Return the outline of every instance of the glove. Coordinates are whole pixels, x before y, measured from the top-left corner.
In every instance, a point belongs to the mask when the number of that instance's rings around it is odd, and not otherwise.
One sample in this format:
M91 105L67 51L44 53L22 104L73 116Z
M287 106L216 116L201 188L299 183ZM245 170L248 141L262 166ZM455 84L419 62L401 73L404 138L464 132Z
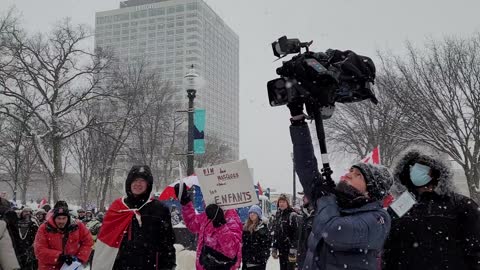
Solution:
M276 248L272 248L272 254L271 254L274 259L278 259L279 255L278 257L278 250Z
M183 183L183 190L181 198L178 198L179 194L180 186L180 184L176 184L174 187L176 197L180 200L181 205L185 205L192 201L191 196L190 198L190 193L188 192L187 187L185 183Z
M301 115L303 115L303 112L304 104L302 100L298 98L297 98L288 103L287 106L289 108L291 116L293 117Z
M58 260L61 262L68 264L66 265L70 265L74 262L72 261L76 261L76 258L74 256L61 254L62 255L60 255Z
M292 263L297 261L297 250L295 249L290 249L289 252L288 258L289 262L291 262Z

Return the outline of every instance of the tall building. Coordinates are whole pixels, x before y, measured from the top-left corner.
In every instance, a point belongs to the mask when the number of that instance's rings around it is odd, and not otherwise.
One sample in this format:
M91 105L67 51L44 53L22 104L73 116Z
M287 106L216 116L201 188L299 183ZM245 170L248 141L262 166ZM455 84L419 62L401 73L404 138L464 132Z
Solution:
M214 135L222 140L233 150L231 159L236 160L239 156L239 38L213 10L203 0L128 0L121 3L119 9L97 12L95 26L95 40L96 46L112 49L122 61L129 61L144 56L161 75L166 80L171 81L176 88L175 101L183 104L188 101L183 84L183 78L193 63L197 73L205 79L206 83L202 90L198 91L195 101L195 108L206 108L206 125L205 132L207 141L209 136Z

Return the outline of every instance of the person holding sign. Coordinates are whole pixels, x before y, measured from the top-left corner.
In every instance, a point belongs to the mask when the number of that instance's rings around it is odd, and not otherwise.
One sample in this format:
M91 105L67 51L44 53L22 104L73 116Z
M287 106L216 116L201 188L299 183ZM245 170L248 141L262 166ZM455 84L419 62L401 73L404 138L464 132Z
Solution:
M237 213L234 209L224 211L217 204L209 204L203 213L196 214L191 197L191 193L187 191L187 186L183 183L183 191L179 197L182 207L182 214L186 227L193 233L198 235L196 258L196 270L231 270L238 269L242 260L242 224ZM180 190L180 185L176 184L174 188L178 199Z
M332 180L320 174L314 152L310 132L303 113L303 102L293 102L288 105L292 116L290 130L294 151L295 169L307 197L313 204L315 211L311 232L308 238L307 250L302 269L316 270L337 269L357 269L378 270L378 257L390 229L391 219L387 211L382 208L382 201L387 194L393 180L392 176L386 167L369 164L359 163L352 166L344 179L336 185Z
M416 151L409 151L403 156L395 167L394 172L395 180L407 191L399 197L397 201L406 194L415 197L416 201L404 210L391 211L394 217L390 234L385 246L383 259L384 269L390 270L445 269L465 270L470 269L480 269L480 212L477 204L472 200L454 192L454 186L452 176L447 165L438 158ZM391 205L394 210L395 202Z

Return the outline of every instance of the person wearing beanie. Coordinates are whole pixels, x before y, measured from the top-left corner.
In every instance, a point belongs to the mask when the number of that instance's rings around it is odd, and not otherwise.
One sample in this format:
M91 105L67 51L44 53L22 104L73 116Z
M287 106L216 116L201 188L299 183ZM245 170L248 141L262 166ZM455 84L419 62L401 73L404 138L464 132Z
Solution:
M343 180L336 185L332 179L320 173L314 153L310 132L303 113L304 102L300 100L294 100L287 105L290 110L291 116L290 133L294 150L295 169L303 188L305 195L315 210L310 234L308 238L307 249L303 263L303 269L329 270L334 269L355 269L378 270L378 258L391 227L391 217L383 207L383 198L388 195L388 191L393 181L393 177L385 166L366 164L361 163L353 165Z
M126 196L115 200L108 209L103 220L97 239L92 264L93 269L134 270L150 269L167 270L176 269L176 255L174 246L175 238L169 208L162 202L151 198L154 180L150 167L146 165L132 166L127 176L125 183Z
M275 259L279 259L280 266L280 270L291 270L295 269L298 243L297 239L298 235L297 231L298 225L297 214L290 205L289 200L286 194L281 194L277 200L277 210L273 221L272 230L273 231L272 256Z
M19 263L22 269L29 270L37 270L37 260L34 253L33 246L34 241L38 228L38 224L32 218L33 212L31 208L26 207L21 210L20 217L17 223L18 233L15 238L15 248Z
M38 260L38 270L60 269L63 265L82 264L86 264L92 250L93 240L89 231L82 222L71 218L69 213L69 209L65 207L66 203L60 203L53 208L52 213L48 220L40 226L34 240L34 249L35 255ZM68 238L68 241L63 240Z
M252 205L249 210L249 216L243 228L242 245L242 270L265 270L267 262L270 256L271 238L269 230L266 223L262 219L262 209L257 205Z
M396 188L400 191L410 192L415 198L416 202L405 214L400 217L391 211L393 219L391 231L386 243L383 258L383 268L388 270L447 269L465 270L470 269L480 269L480 212L477 204L473 200L455 192L452 174L445 161L431 154L416 150L409 150L397 161L394 167L394 172Z
M217 269L228 270L234 270L239 268L242 261L242 224L236 210L232 209L224 211L221 207L215 204L209 204L203 213L196 214L191 197L191 193L187 190L187 186L183 184L183 194L179 197L180 184L175 184L175 189L176 197L179 199L182 206L181 212L186 226L191 232L198 235L196 255L196 270L203 270Z
M298 194L303 196L302 199L303 202L298 220L298 240L297 259L297 263L298 269L302 269L304 260L306 255L307 247L307 241L312 229L313 224L313 220L315 216L315 210L312 203L310 203L309 199L305 196L303 192L299 192Z
M44 209L40 208L35 212L35 216L38 227L46 221L46 217L47 213Z

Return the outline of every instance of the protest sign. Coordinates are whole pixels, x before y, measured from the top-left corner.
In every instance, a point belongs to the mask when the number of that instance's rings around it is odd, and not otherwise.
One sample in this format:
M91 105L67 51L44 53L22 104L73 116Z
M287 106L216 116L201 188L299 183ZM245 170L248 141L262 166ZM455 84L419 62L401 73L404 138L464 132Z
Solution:
M252 177L246 160L240 160L240 161L203 168L194 169L197 176L204 198L206 205L214 203L220 206L224 210L250 206L259 203L256 194Z

